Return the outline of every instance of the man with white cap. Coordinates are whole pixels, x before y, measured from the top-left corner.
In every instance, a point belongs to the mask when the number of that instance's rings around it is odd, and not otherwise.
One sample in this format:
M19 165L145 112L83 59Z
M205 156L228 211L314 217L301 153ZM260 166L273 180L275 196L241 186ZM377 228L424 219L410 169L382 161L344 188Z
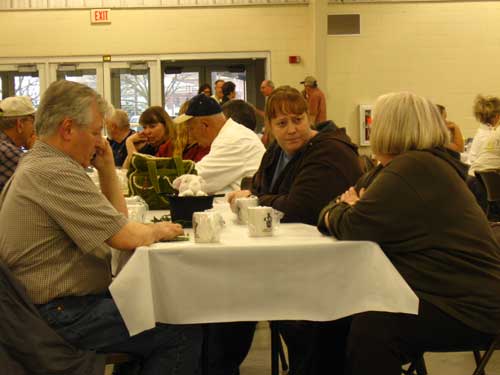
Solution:
M20 96L16 97L8 97L0 102L0 192L5 184L14 172L16 168L20 158L23 153L21 147L28 149L33 145L35 138L34 125L33 127L35 109L33 106L30 98L26 96Z
M312 76L308 76L300 83L304 85L305 92L305 96L308 103L310 119L311 124L315 125L327 121L326 105L326 101L324 93L318 88L318 84L316 78Z
M203 94L199 94L190 100L186 113L175 119L178 124L185 122L188 127L190 139L204 147L210 146L210 151L203 159L196 163L196 168L198 175L202 176L206 182L205 190L209 193L221 193L239 189L242 177L253 176L259 167L265 148L256 134L251 130L231 119L226 119L219 104L213 99Z

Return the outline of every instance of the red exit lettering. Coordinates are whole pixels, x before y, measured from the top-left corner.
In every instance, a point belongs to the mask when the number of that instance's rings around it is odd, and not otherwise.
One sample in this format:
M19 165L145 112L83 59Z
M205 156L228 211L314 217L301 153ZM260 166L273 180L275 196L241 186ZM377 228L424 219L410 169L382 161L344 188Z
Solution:
M98 21L107 21L108 19L108 11L106 10L95 10L94 17L95 20Z

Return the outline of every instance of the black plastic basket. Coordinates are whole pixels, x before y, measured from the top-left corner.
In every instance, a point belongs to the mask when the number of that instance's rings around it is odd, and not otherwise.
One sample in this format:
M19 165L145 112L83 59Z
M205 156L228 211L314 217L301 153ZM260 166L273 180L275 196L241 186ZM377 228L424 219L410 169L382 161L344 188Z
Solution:
M194 212L204 211L213 207L213 203L214 195L204 196L186 196L182 197L175 195L167 195L170 205L170 211L172 222L178 223L188 228L192 227L192 216Z

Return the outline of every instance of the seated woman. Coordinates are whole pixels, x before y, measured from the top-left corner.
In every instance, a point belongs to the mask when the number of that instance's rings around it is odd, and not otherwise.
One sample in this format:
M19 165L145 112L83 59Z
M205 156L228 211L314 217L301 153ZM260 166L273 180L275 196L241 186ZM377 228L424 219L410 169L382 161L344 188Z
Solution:
M469 176L467 180L467 184L476 197L478 203L485 212L489 214L491 220L496 221L500 219L500 209L495 203L489 204L487 200L485 185L475 177L475 172L493 169L500 169L500 130L498 126L500 123L500 99L495 97L485 97L480 95L476 97L474 107L474 115L481 124L475 136L470 150L468 159L471 165L469 171Z
M446 109L443 105L435 104L448 129L450 133L451 139L450 143L447 144L446 147L458 153L464 152L464 141L462 133L458 125L451 121L447 120L447 113Z
M331 121L321 125L321 131L312 130L306 101L299 91L289 86L282 86L273 91L266 102L265 113L266 120L276 141L269 147L263 157L260 167L253 178L251 190L246 190L230 193L227 198L233 205L237 198L257 195L260 205L270 206L284 213L283 221L315 224L322 208L333 198L355 183L361 174L361 170L356 146L351 142L344 129L339 129ZM310 373L314 354L315 324L303 322L275 322L288 347L290 362L290 373L297 375Z
M297 222L316 225L319 212L329 201L355 183L362 173L358 159L357 148L346 134L344 129L337 128L331 121L321 125L322 131L312 130L309 119L307 102L297 89L287 86L277 88L267 99L265 111L265 116L275 140L269 147L263 157L260 167L253 178L251 190L246 190L230 193L227 197L232 205L237 198L253 195L258 196L260 205L270 206L284 213L283 222Z
M143 112L139 119L139 123L143 128L143 130L134 134L127 139L126 144L128 156L123 165L124 168L128 168L132 154L137 152L162 157L171 157L173 154L173 140L175 136L173 121L161 106L152 106Z
M449 133L435 106L429 101L410 93L393 93L379 97L375 104L371 138L372 150L382 164L359 182L356 188L352 187L322 210L318 226L323 233L332 235L341 240L366 240L378 243L388 258L420 299L418 315L372 312L359 313L351 318L350 329L343 329L345 340L338 350L345 355L346 374L357 375L375 374L401 375L401 365L419 357L423 352L475 346L486 342L499 332L500 324L500 258L499 247L486 218L464 182L468 168L452 156L444 146L449 142ZM332 322L330 334L337 337L339 333Z
M473 165L478 157L486 142L490 137L493 129L497 126L500 119L500 99L493 96L486 96L478 95L475 99L473 108L474 116L480 123L479 127L473 139L470 149L467 162L469 165Z

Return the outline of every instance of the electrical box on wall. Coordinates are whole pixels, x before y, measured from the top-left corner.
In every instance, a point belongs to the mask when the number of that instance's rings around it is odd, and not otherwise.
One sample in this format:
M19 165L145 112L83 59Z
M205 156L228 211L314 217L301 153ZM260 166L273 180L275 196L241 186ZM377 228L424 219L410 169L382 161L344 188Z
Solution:
M373 105L359 104L359 113L360 135L360 146L366 146L370 145L370 136L372 120L372 111Z

